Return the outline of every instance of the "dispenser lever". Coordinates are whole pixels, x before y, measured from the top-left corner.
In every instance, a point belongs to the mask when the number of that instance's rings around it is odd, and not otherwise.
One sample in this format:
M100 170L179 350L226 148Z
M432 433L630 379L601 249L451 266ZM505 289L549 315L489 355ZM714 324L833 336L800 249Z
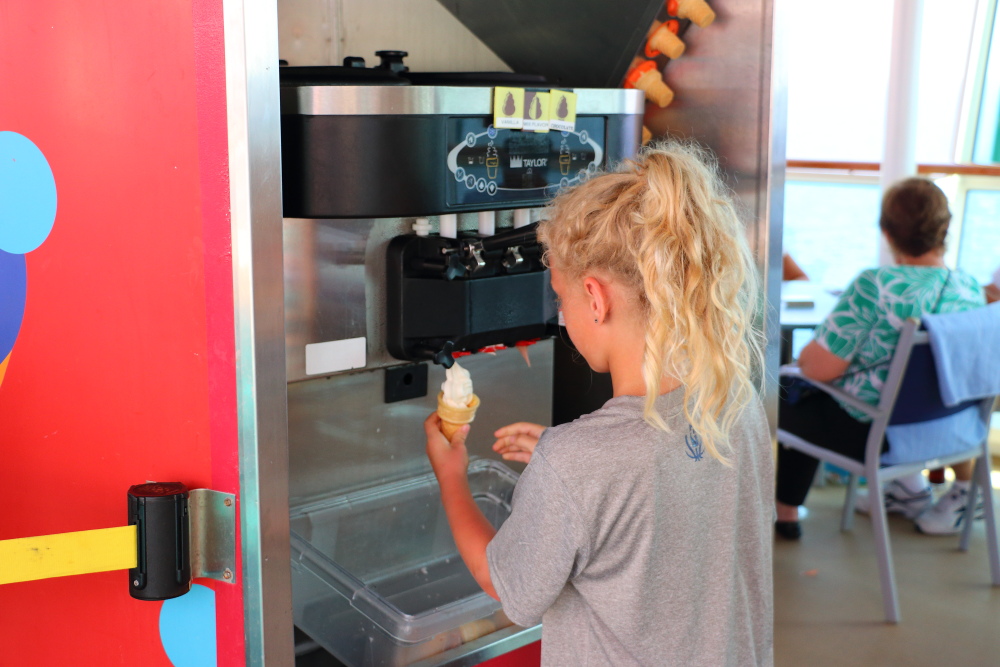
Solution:
M514 247L507 249L503 263L504 267L510 270L523 264L524 259L520 252L520 247Z
M487 265L483 257L483 250L481 246L477 248L474 244L469 250L470 264L469 268L473 273L483 269Z
M537 243L537 232L538 222L525 226L484 238L472 239L463 242L462 248L466 263L472 273L485 268L484 254L498 250L503 250Z
M520 246L529 245L537 242L537 234L538 222L529 225L504 232L480 239L475 240L472 244L478 246L485 252L489 252L507 248L514 246Z

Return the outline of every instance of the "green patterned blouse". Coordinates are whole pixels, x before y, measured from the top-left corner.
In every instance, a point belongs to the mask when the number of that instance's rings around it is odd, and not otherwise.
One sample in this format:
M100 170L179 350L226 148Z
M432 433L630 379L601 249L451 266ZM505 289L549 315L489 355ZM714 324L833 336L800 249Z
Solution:
M946 268L900 265L865 270L851 283L841 296L835 308L815 333L814 338L822 347L850 363L843 376L832 382L858 398L873 405L878 403L880 392L888 373L888 365L899 339L899 333L906 319L931 312L946 313L971 309L985 304L983 292L975 280L969 275L957 270L950 272ZM870 417L846 404L843 408L859 421L870 422Z

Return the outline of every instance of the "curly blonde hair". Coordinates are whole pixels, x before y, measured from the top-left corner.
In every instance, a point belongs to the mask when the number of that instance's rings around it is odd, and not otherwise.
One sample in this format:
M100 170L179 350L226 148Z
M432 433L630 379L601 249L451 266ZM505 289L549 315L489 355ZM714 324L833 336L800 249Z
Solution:
M729 463L721 449L728 448L731 429L744 407L756 398L763 369L763 335L759 325L761 286L742 227L712 155L692 142L667 141L645 148L638 157L559 195L550 205L549 216L539 226L538 235L546 250L546 260L572 279L592 272L607 275L629 290L640 307L646 330L642 368L646 388L644 419L654 427L667 431L667 426L654 407L664 377L677 378L684 386L684 414L713 458Z

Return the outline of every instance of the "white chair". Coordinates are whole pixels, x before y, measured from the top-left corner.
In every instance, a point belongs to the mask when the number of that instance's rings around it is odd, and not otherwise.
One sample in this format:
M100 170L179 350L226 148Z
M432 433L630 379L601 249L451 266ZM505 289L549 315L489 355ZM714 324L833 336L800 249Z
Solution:
M931 455L921 459L888 466L882 465L880 459L883 438L888 425L922 423L948 415L976 405L988 428L994 397L986 397L951 408L944 407L939 391L937 376L927 333L920 330L920 321L912 318L905 323L877 406L871 406L834 386L805 378L796 366L782 366L781 375L802 378L841 401L871 416L872 422L865 449L865 460L861 462L819 446L781 429L777 430L777 439L783 445L839 467L851 473L841 520L841 530L852 529L858 476L867 478L885 616L888 622L899 623L900 617L883 492L884 485L894 479L927 469L939 468L971 459L977 459L959 549L967 551L978 491L983 493L984 509L992 584L1000 587L1000 550L993 490L990 478L990 456L987 437L973 447L941 456ZM969 344L996 344L992 342L979 340Z

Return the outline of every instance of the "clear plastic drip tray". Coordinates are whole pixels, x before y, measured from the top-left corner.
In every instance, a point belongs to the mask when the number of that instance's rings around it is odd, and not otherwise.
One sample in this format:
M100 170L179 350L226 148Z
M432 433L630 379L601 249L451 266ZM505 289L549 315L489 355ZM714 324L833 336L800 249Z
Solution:
M405 665L446 651L511 624L496 601L483 593L459 557L440 500L439 487L433 473L333 498L307 507L293 509L291 517L291 541L294 619L296 625L345 664L357 667ZM500 462L474 459L469 468L470 486L477 503L496 528L509 516L511 496L518 476Z

